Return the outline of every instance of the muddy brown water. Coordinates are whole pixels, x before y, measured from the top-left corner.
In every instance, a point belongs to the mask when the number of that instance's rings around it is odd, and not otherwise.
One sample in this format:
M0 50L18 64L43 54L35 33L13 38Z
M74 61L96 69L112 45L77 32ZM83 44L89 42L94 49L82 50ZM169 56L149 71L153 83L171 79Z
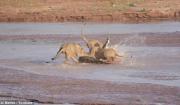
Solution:
M13 24L3 23L0 24L0 70L0 95L2 99L10 97L12 98L33 101L41 103L67 103L88 104L92 103L111 104L157 104L178 105L180 102L180 36L180 23L176 22L167 22L163 23L137 24L88 24L84 25L79 23L61 23L57 24L53 23L48 24L22 23L18 24L14 23ZM108 34L111 34L112 47L116 47L120 54L124 55L124 56L119 63L104 65L106 64L63 64L64 56L62 55L55 61L51 62L50 60L55 54L61 44L67 41L80 43L85 49L86 47L83 41L78 37L83 27L83 33L85 33L90 38L95 38L104 41ZM50 64L45 62L50 61Z

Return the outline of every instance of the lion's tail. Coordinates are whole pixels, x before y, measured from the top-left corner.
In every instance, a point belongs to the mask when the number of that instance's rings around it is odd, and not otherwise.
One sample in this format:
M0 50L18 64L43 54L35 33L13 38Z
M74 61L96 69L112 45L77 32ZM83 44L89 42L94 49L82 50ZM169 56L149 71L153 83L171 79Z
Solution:
M54 55L56 56L51 59L54 60L58 57L58 56L61 52L62 54L63 48L62 46L58 51L56 55Z

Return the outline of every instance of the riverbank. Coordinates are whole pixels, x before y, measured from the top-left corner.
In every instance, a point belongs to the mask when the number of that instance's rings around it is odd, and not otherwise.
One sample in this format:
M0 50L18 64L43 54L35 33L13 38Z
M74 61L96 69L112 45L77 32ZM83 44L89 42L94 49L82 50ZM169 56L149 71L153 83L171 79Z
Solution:
M49 104L64 104L68 103L78 105L118 105L120 104L127 105L131 104L136 105L141 105L148 104L146 105L155 104L172 104L176 105L180 103L179 98L180 88L171 86L153 84L145 83L118 83L107 81L100 80L80 79L73 79L69 78L69 79L62 77L57 76L41 75L25 72L20 70L4 68L0 67L0 72L4 72L0 74L0 99L4 99L8 100L12 99L17 100L24 100L38 103Z
M27 1L23 0L19 1L13 1L4 0L0 1L0 22L121 22L125 23L138 22L149 22L153 21L174 20L179 20L180 18L180 6L179 0L173 0L169 1L165 0L147 0L149 1L143 0L90 0L54 0L35 0Z

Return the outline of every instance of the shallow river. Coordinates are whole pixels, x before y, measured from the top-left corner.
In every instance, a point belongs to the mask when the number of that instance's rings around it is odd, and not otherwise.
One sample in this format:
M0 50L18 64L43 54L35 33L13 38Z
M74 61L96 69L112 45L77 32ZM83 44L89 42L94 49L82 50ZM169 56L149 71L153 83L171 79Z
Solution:
M41 75L50 76L55 76L59 77L77 79L100 80L107 81L118 84L140 83L161 85L168 86L180 87L180 22L166 22L162 23L136 24L99 24L89 23L85 24L77 23L42 23L0 23L0 67L23 71L30 73ZM67 40L64 36L75 35L72 39L68 37L68 41L77 42L83 45L84 49L86 47L84 43L81 39L78 39L81 33L86 34L89 38L92 34L94 38L104 40L106 36L105 34L111 35L112 46L116 47L120 54L124 56L121 60L121 62L106 65L102 64L63 64L64 56L60 56L58 60L52 62L50 60L56 53L60 45ZM55 34L56 36L54 40L51 36ZM36 39L36 35L40 35L41 37ZM22 39L26 36L31 36L24 39ZM51 63L45 63L49 61ZM5 37L8 36L8 39Z
M71 23L58 23L60 24L50 23L41 24L29 23L12 24L2 23L0 25L0 34L14 35L18 34L22 35L43 34L43 35L50 34L56 34L60 33L65 34L80 34L82 26L85 34L98 34L108 34L106 33L120 34L119 37L123 33L129 33L131 35L120 41L124 44L115 43L119 52L124 55L124 57L120 64L104 65L96 65L86 64L85 66L82 64L76 65L74 64L70 65L62 64L63 56L60 57L57 61L47 64L45 62L50 60L51 57L54 56L60 44L58 43L52 43L40 40L35 42L27 41L0 41L0 65L8 67L21 69L29 72L33 72L41 74L50 75L59 75L67 77L78 78L92 79L112 81L120 82L150 83L161 84L167 85L180 86L180 46L164 46L158 45L150 46L145 44L146 35L141 36L137 33L151 32L155 33L158 32L162 32L164 33L169 32L171 37L171 33L178 31L180 31L180 22L167 22L163 23L139 24L95 24L91 23L84 25L79 23L75 24ZM30 64L32 66L26 66ZM178 35L175 37L179 38ZM150 34L146 36L151 36ZM140 45L137 44L140 43ZM165 44L168 45L168 43Z

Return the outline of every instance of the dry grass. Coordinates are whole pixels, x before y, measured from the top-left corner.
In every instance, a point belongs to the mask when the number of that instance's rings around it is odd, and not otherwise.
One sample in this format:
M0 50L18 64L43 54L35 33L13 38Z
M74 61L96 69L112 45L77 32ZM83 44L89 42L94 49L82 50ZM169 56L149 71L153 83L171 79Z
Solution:
M158 9L175 9L180 8L180 2L177 1L179 0L173 0L169 1L165 0L147 0L149 1L141 0L0 0L0 7L1 11L5 10L8 8L12 8L30 12L31 11L35 11L35 10L39 11L48 12L56 11L61 12L65 11L66 12L72 12L72 11L76 13L105 13L103 12L109 13L114 12L127 11L131 10L134 11L138 11L142 9L143 7L145 10Z
M88 11L93 11L91 12L98 11L104 11L108 12L119 11L126 10L132 7L129 5L133 4L134 5L144 1L145 0L92 0L90 1L84 0L85 1L81 0L0 0L0 5L1 11L6 8L12 8L24 10L30 11L31 10L38 9L39 11L43 10L41 11L47 10L45 11L50 11L54 10L58 11L65 10L70 11L75 10L79 12Z
M57 10L55 11L64 10L70 11L74 10L80 12L91 11L89 12L98 11L109 12L129 10L129 9L131 10L139 8L151 9L156 8L169 8L173 9L176 8L180 8L180 2L177 1L179 0L173 0L169 1L165 0L147 0L149 1L141 0L0 0L0 5L1 11L7 8L13 8L27 10L39 9L39 11L43 10Z

